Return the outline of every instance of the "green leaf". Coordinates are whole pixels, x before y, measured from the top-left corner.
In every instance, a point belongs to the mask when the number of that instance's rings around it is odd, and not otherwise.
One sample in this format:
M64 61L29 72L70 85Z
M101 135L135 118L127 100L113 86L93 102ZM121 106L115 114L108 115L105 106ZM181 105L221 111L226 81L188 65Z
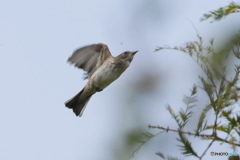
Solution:
M199 118L197 127L196 132L196 134L198 134L202 131L206 129L207 123L207 121L205 120L207 112L212 108L211 106L207 105L203 110Z
M228 6L219 8L219 9L212 11L209 12L211 13L204 14L202 18L199 20L203 21L211 18L216 21L218 21L224 18L230 14L235 13L236 13L240 12L240 6L233 2L231 2Z
M179 149L182 150L182 154L187 155L185 156L189 156L193 155L197 157L198 157L197 153L194 151L192 147L190 142L183 133L179 130L179 133L178 131L179 138L177 138L178 141L182 143L182 145L177 145L181 148Z

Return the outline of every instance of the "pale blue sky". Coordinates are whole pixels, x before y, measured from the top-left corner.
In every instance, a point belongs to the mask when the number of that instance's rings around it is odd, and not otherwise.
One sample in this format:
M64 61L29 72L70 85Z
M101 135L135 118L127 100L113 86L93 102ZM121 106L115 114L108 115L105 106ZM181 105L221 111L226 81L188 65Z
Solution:
M135 0L129 1L115 0L111 1L105 0L100 1L92 0L88 1L84 0L80 1L74 0L63 1L51 0L33 1L29 0L15 1L6 1L0 0L0 55L1 59L0 100L1 111L0 116L0 160L7 160L91 160L95 159L102 160L108 160L117 159L114 157L124 151L118 151L124 144L123 140L127 133L135 128L147 128L148 124L156 125L162 123L166 125L172 125L173 121L167 112L165 107L169 104L176 106L182 105L183 94L188 94L194 82L197 82L199 68L189 57L181 53L169 51L154 52L155 46L172 45L182 45L187 41L196 40L196 32L191 23L195 25L199 33L207 39L214 37L221 38L223 31L233 30L238 27L229 25L232 21L236 22L237 17L233 15L218 23L198 22L202 15L206 12L228 4L228 1L184 0L180 3L176 0L159 1L155 0ZM93 96L81 118L75 116L72 111L64 107L64 102L80 91L86 82L82 80L82 71L67 64L66 60L74 50L82 46L99 42L106 43L115 56L126 50L132 51L139 50L128 70L115 82L102 92ZM157 141L145 145L135 156L133 160L159 159L154 153L158 151L165 151L171 154L178 150L175 146L167 143L175 138L160 136ZM157 83L156 88L147 92L139 97L134 97L132 89L135 83L140 81L147 75L157 77Z

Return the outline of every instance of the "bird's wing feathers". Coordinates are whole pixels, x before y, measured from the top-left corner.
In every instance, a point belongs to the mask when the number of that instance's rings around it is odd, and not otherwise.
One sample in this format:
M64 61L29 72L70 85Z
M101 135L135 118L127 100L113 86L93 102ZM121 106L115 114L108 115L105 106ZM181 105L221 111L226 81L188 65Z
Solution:
M95 44L83 47L77 50L73 53L71 57L69 57L68 62L72 63L73 64L77 67L82 69L87 72L87 77L91 77L91 76L99 66L101 66L104 61L109 57L112 56L107 46L107 45L99 43L100 44Z

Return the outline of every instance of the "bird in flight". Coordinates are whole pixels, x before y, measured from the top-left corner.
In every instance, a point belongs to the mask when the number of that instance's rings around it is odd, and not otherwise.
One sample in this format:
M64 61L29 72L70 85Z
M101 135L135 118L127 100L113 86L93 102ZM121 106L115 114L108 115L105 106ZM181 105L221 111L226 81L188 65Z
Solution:
M138 51L130 52L131 51L126 51L115 57L112 56L108 48L108 46L102 43L98 43L100 44L95 44L86 46L79 49L74 52L71 57L67 60L76 67L80 68L86 71L86 75L85 79L89 79L87 83L84 87L79 93L69 100L65 102L65 106L73 110L76 116L81 116L86 106L92 95L103 90L105 88L118 78L129 66L134 56Z

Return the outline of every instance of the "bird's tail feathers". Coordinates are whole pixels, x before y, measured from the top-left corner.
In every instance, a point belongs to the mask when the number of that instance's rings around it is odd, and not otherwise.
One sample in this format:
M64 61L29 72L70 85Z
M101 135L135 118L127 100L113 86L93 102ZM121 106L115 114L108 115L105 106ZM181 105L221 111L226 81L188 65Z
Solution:
M79 93L72 98L66 102L65 101L65 106L69 108L69 109L73 109L73 111L76 115L77 116L81 116L84 110L87 105L87 104L90 99L92 95L88 96L87 97L82 99L81 96L84 90L83 88Z

